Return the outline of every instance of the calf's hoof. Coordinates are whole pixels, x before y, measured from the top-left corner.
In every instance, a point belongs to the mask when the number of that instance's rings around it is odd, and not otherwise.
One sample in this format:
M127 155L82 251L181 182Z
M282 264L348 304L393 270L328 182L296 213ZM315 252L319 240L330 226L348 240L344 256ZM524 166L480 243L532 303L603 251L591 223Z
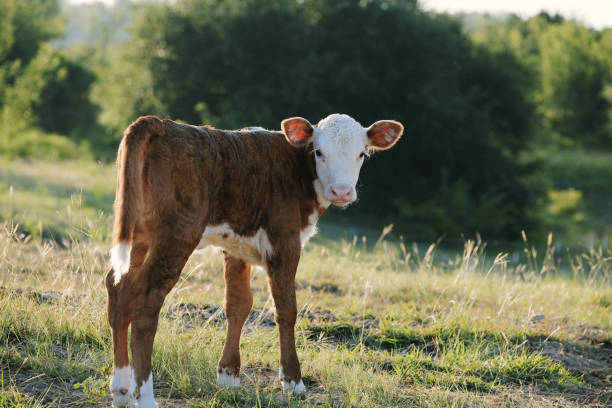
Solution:
M283 388L283 392L289 394L300 395L306 393L306 388L304 384L302 379L297 383L293 380L287 379L284 373L283 367L281 364L279 371L279 378L281 382Z
M289 381L281 380L282 385L283 387L283 391L288 394L299 395L305 394L306 392L306 388L303 382L303 380L301 380L296 384L294 380Z
M115 392L111 390L113 398L113 407L118 408L134 407L134 400L126 388L122 388Z
M240 387L240 379L238 375L231 374L227 368L220 368L217 373L217 383L220 387L229 388L235 389Z
M154 398L154 394L153 381L152 373L150 373L148 378L140 387L135 393L137 397L135 406L138 408L158 408L158 404L156 402ZM134 388L136 389L136 384L134 384Z
M133 407L134 403L133 394L134 388L132 382L132 374L130 366L128 366L121 368L114 368L113 375L110 385L110 389L113 400L113 407L121 408L128 407Z
M136 408L158 408L158 405L152 396L148 397L142 397L136 400L136 405L135 403Z

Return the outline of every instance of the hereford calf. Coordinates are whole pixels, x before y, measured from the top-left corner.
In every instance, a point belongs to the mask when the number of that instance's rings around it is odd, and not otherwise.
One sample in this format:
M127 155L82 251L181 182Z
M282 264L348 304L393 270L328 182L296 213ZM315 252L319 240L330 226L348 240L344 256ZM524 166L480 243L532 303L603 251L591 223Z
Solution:
M250 284L251 265L262 265L267 272L280 338L280 380L286 392L305 393L294 341L294 326L297 312L294 280L302 246L315 233L317 220L330 204L343 206L357 200L356 183L365 157L371 152L391 147L403 133L403 125L394 121L380 121L365 129L349 116L333 114L313 126L304 118L290 118L282 122L282 132L257 128L235 131L185 125L152 117L141 117L126 130L120 145L117 162L118 172L111 257L112 268L106 279L108 294L108 316L112 331L114 354L114 372L110 387L116 407L128 405L135 399L138 407L155 407L151 367L151 356L160 310L167 294L176 283L187 260L195 249L211 245L223 248L225 259L225 310L227 318L227 339L218 365L217 378L220 386L239 387L239 341L242 327L252 307ZM128 357L128 325L132 323L131 343L132 366Z

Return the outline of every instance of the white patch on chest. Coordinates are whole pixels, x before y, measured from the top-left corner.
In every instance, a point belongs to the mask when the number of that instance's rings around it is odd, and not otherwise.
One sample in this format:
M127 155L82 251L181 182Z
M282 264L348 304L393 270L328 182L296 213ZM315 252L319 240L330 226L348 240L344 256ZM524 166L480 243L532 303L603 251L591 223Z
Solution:
M308 225L304 229L300 231L300 240L302 247L307 243L309 239L317 233L317 224L319 217L319 212L318 208L315 208L312 214L309 215L308 220ZM317 195L317 200L319 208L320 207L326 208L332 203L323 197L323 188L321 182L317 177L313 183L314 189Z
M316 234L317 228L316 224L318 220L318 210L314 209L313 213L308 217L308 225L304 229L300 231L300 241L303 248L310 238Z
M202 249L208 246L214 246L222 248L232 255L254 265L265 266L267 261L273 254L272 246L264 229L260 228L253 236L247 237L236 234L227 223L214 226L207 226L196 249Z

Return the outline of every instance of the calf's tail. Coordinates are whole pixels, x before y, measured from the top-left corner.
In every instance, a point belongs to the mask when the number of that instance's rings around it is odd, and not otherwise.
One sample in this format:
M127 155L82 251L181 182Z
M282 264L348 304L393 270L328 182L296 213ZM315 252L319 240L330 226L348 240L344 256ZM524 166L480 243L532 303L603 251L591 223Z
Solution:
M118 284L123 276L128 273L130 265L130 257L135 227L138 217L142 212L143 190L143 170L148 146L152 135L162 133L163 125L160 119L150 116L140 118L130 125L125 132L119 147L117 162L117 179L116 196L114 204L114 220L112 238L112 247L110 252L111 262L114 273L114 284Z

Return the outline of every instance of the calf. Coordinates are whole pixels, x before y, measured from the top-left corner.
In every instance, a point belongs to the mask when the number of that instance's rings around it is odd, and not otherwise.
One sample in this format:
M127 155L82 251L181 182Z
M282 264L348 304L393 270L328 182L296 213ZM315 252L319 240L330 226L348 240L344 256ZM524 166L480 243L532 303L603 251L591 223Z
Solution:
M231 131L185 125L152 117L141 117L128 127L120 144L117 162L118 172L111 256L112 268L105 279L108 292L108 314L114 349L114 371L110 386L115 406L130 405L134 397L138 407L157 407L152 390L151 356L160 310L167 294L176 283L187 260L195 249L211 245L223 248L225 260L225 311L227 319L227 337L217 371L217 380L220 386L238 387L240 366L239 341L242 327L252 307L250 284L251 265L263 266L267 272L280 338L280 380L285 392L305 393L294 341L294 327L297 312L294 280L302 246L315 233L317 220L330 204L343 206L357 200L356 183L364 159L370 152L390 148L403 133L403 125L394 121L378 121L366 129L347 115L332 114L313 126L306 119L295 117L282 121L282 131L270 131L259 128ZM132 323L131 343L132 367L128 357L128 325Z

